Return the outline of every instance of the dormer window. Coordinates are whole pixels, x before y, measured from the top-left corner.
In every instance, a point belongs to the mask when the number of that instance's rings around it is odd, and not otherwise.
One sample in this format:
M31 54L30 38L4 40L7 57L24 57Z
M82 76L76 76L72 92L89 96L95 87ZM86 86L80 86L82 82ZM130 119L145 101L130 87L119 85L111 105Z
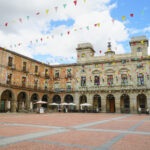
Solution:
M140 47L138 47L137 50L137 52L142 52L142 48Z

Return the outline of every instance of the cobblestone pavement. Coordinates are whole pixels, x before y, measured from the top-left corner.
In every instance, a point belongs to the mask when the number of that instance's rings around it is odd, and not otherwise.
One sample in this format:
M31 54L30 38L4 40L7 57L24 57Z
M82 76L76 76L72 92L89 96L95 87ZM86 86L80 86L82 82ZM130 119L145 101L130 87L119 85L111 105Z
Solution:
M82 113L62 113L40 114L24 114L20 113L18 114L0 114L0 150L150 150L150 116L146 115L110 114L96 113L98 114Z

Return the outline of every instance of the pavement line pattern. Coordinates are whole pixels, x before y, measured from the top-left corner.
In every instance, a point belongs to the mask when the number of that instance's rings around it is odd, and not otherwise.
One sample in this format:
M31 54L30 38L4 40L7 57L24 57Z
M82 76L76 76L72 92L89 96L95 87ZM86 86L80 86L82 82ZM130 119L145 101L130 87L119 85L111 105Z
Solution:
M82 148L94 150L111 150L111 148L110 147L121 139L126 135L130 133L133 134L146 135L150 135L150 132L145 132L135 131L136 128L140 126L145 122L147 122L150 118L150 117L145 117L147 118L138 122L140 123L138 123L127 130L118 130L100 129L95 129L85 128L87 127L99 124L101 124L115 120L123 121L119 119L121 119L126 118L130 116L135 116L133 115L125 115L123 116L118 117L107 119L108 120L103 120L87 123L73 126L67 127L60 127L41 125L22 124L16 123L10 123L0 122L0 124L3 124L11 126L25 126L32 127L47 128L47 129L51 128L54 130L50 130L33 133L21 135L17 136L9 137L0 136L0 147L5 146L9 146L7 145L12 144L25 141L41 143L53 144L54 145L65 146L78 148ZM39 140L35 140L35 138L39 138L56 134L68 132L74 130L80 131L81 130L85 131L89 131L107 132L115 132L122 133L106 142L100 146L96 147L92 146L80 145L74 144L70 144L58 142L46 141Z
M65 128L63 127L57 127L53 126L39 125L35 125L31 124L33 125L29 124L22 124L14 123L10 123L0 122L0 124L8 125L15 126L19 126L28 127L32 127L45 128L51 128L56 129Z
M32 139L37 138L43 137L46 136L50 136L51 135L60 133L69 131L71 130L63 129L58 129L54 130L46 131L34 133L22 135L19 136L9 137L5 139L2 139L0 142L0 146L5 146L9 144L13 144L18 142L22 142L23 141Z
M126 115L124 116L118 117L107 120L103 120L90 123L83 124L74 126L72 126L72 128L79 129L79 128L83 128L96 125L99 124L101 124L112 121L113 120L118 120L123 118L127 118L128 116L132 116L130 115Z
M7 139L2 139L0 143L0 146L6 146L6 145L15 143L20 142L27 140L33 139L35 138L39 138L45 136L49 136L55 134L61 133L63 132L72 131L69 129L61 128L59 129L58 127L58 129L47 131L38 132L24 135L15 136L6 138ZM103 123L114 120L117 120L128 117L130 115L124 115L126 116L117 117L112 119L106 120L97 121L97 122L88 123L76 126L72 126L73 130L75 127L75 129L79 129L81 128L90 126ZM19 125L19 124L11 123L5 123L10 125L12 124L17 125ZM40 125L38 125L38 127L43 127ZM22 125L27 125L25 124L21 124Z
M43 143L56 145L63 146L68 146L78 148L84 148L89 149L93 149L96 148L92 146L80 145L70 144L55 142L46 141L38 140L31 140L29 141L34 142Z
M7 138L7 136L0 136L0 140L1 139Z
M111 150L110 147L121 139L126 135L129 133L121 133L120 135L116 136L102 145L101 146L94 149L95 150ZM133 131L138 127L143 124L146 120L150 119L150 117L147 117L147 118L141 121L137 124L130 128L128 131Z
M146 135L150 135L150 132L146 132L136 131L131 131L117 130L103 129L93 129L83 128L85 129L80 129L78 130L84 131L88 131L101 132L106 132L119 133L133 134Z

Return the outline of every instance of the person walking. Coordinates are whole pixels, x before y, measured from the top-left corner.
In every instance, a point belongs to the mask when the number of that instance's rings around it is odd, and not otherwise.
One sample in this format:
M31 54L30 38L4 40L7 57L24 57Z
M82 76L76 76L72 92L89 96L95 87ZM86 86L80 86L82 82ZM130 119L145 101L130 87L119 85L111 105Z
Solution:
M149 109L147 107L146 112L147 116L149 113Z
M141 114L141 107L139 107L138 110L139 114Z

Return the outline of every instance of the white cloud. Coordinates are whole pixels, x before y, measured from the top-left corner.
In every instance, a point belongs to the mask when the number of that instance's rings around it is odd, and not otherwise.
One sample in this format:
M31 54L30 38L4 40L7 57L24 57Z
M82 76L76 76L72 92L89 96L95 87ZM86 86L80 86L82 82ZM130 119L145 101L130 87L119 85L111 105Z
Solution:
M108 39L111 39L113 48L114 50L117 47L116 53L121 53L125 52L123 47L121 44L117 44L117 42L121 42L128 39L128 31L123 23L116 20L113 24L110 10L115 8L117 4L115 3L111 5L108 3L112 0L87 0L86 4L82 0L77 2L77 6L74 6L73 1L63 0L64 1L48 0L11 0L13 1L5 0L1 0L0 3L1 8L0 11L1 29L0 32L0 45L10 47L8 46L13 45L13 50L19 53L32 57L36 54L49 54L53 56L61 56L65 57L76 56L76 50L77 44L84 42L90 42L98 53L100 49L104 53L107 49L107 45ZM61 26L54 28L48 39L43 35L41 33L42 30L46 31L48 28L46 24L52 19L55 20L61 20L66 19L71 18L75 20L75 24L71 27ZM42 44L39 44L37 46L33 46L33 48L27 47L30 41L36 43L36 39L40 39L38 43L40 43L41 36L43 39ZM21 47L14 47L14 44L19 44L17 43L22 43ZM100 22L100 27L94 27L94 24ZM74 31L75 28L79 28L84 27L82 30ZM47 15L44 11L49 8L49 14ZM23 23L21 23L17 20L22 17ZM8 22L8 27L3 26L5 22ZM90 26L89 32L86 28L87 25L91 25ZM64 10L63 5L66 2L67 6ZM58 6L58 11L56 12L54 8L56 6ZM36 12L40 12L40 16L36 16ZM30 20L27 20L26 16L30 16ZM61 38L60 34L62 31L64 34ZM67 35L67 31L70 31L70 35ZM16 21L15 23L12 23L12 19ZM54 38L50 37L54 34Z
M150 26L145 28L144 29L145 33L146 31L150 32Z

